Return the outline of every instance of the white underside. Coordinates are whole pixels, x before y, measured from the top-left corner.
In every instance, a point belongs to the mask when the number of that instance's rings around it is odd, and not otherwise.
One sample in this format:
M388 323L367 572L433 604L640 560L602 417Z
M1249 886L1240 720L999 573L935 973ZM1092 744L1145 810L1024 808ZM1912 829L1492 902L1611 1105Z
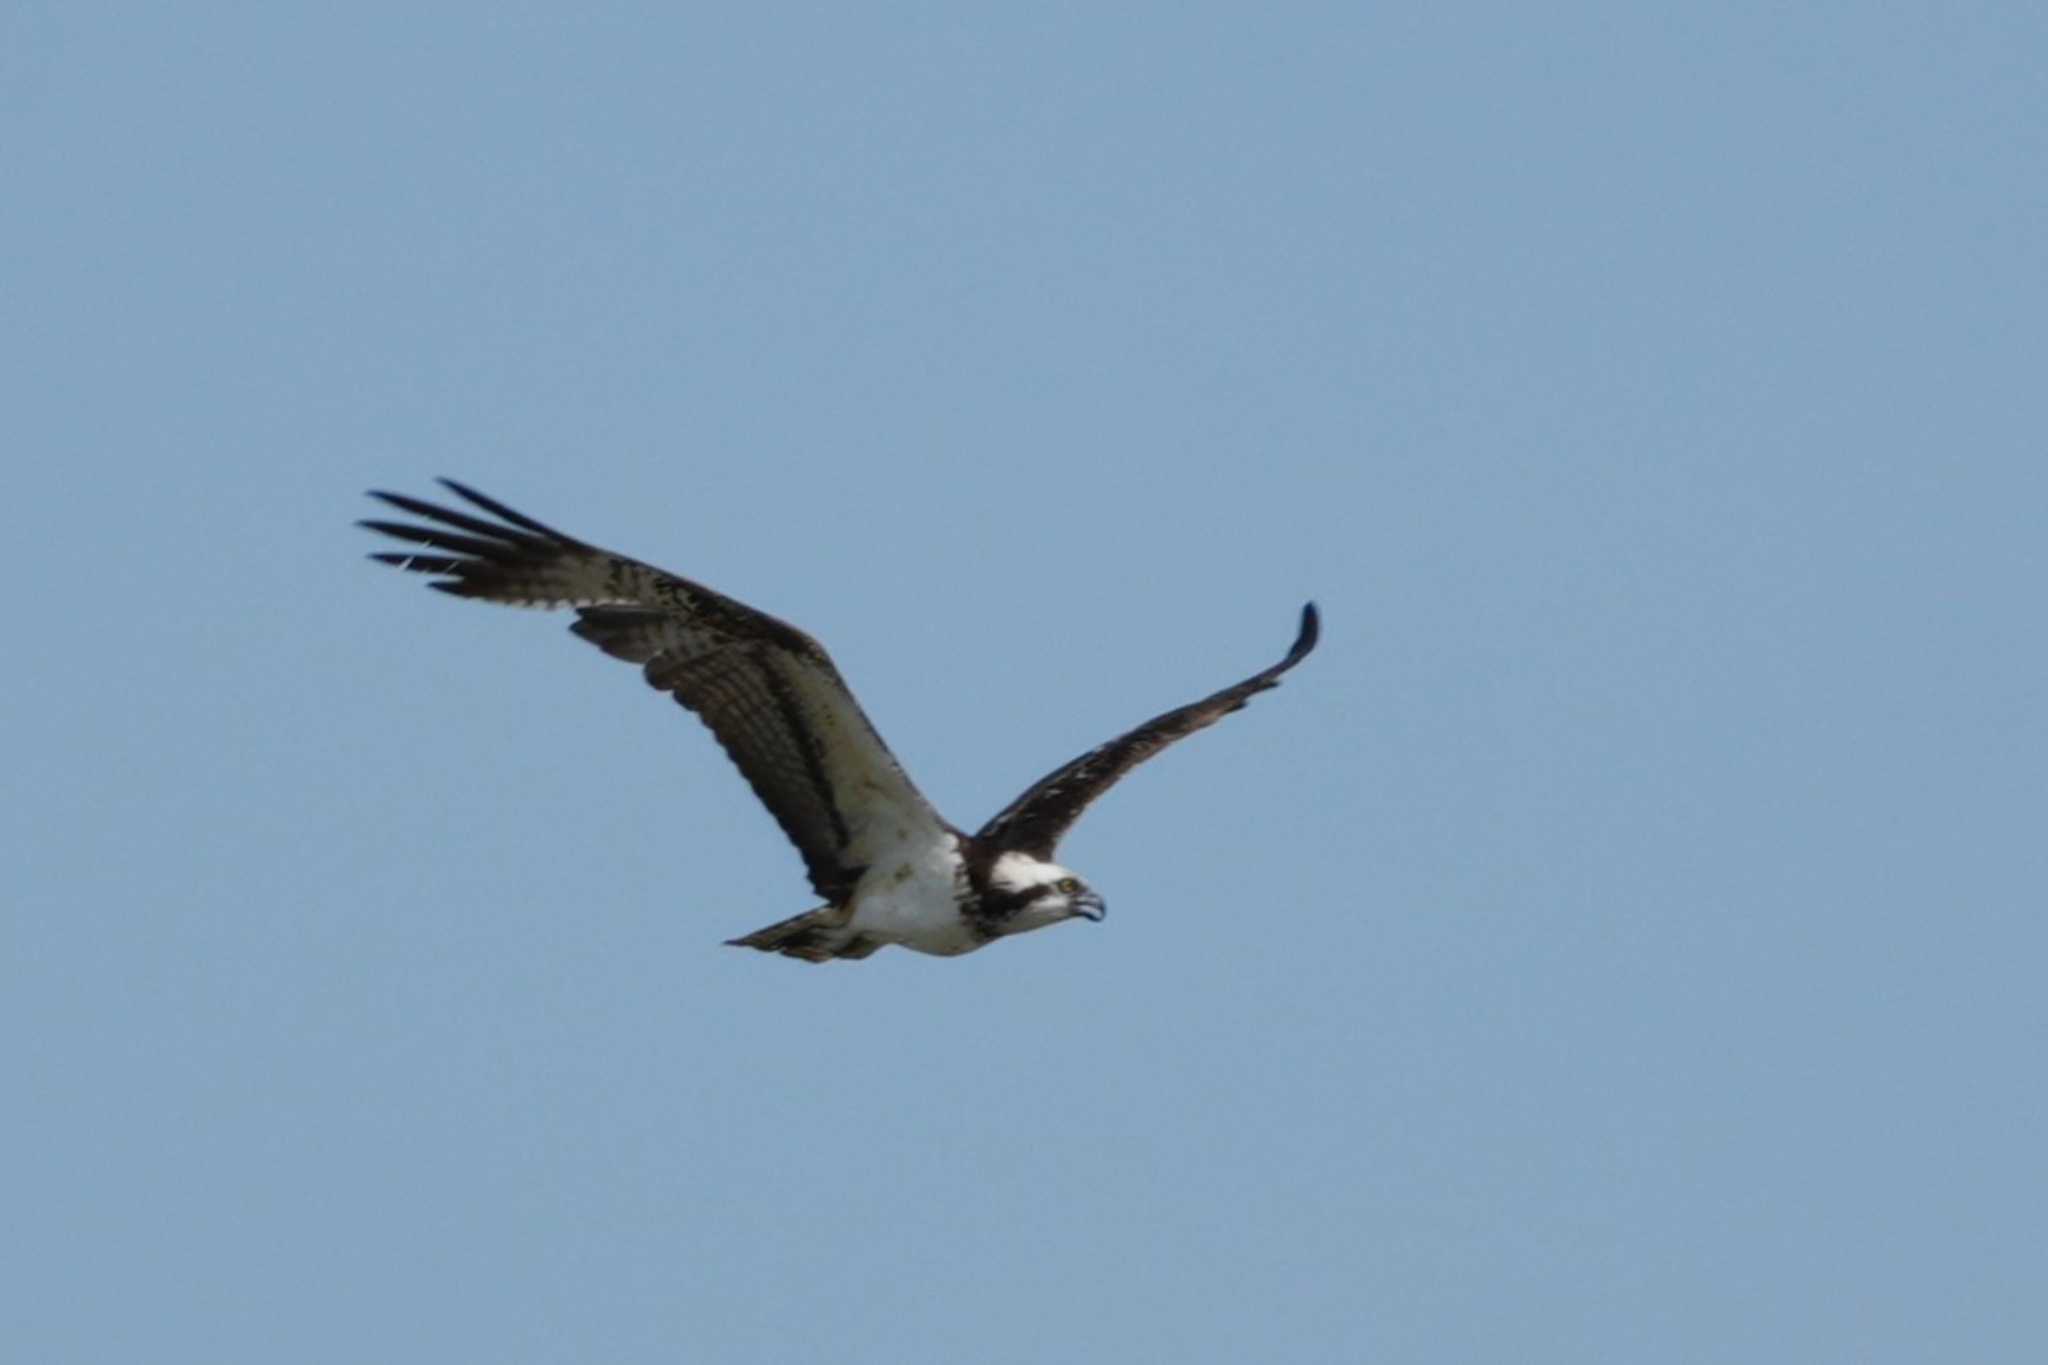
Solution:
M847 930L929 954L949 956L965 953L985 944L986 940L971 930L959 914L959 898L965 893L964 876L954 836L943 832L936 840L920 845L906 844L875 862L856 888Z

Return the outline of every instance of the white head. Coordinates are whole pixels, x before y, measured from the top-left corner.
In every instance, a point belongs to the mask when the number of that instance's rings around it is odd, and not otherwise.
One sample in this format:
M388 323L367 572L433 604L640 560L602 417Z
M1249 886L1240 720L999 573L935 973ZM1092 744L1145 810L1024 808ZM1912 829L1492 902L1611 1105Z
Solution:
M1099 921L1107 914L1104 900L1075 873L1057 864L1017 851L1008 851L998 855L990 866L982 901L984 911L1002 934L1020 933L1076 917Z

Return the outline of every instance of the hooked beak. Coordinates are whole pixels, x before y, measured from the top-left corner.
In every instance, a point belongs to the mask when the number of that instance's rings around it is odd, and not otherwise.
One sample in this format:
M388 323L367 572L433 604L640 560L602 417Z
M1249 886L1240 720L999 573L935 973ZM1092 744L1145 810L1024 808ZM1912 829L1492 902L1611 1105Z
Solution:
M1106 904L1101 896L1093 891L1085 891L1075 896L1071 904L1073 914L1100 923L1106 916Z

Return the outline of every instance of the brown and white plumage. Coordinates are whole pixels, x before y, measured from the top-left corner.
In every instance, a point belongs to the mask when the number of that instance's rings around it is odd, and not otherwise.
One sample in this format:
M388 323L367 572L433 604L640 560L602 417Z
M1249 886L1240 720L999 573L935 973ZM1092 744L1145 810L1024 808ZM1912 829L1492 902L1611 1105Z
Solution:
M365 527L422 548L373 554L377 561L435 577L432 587L454 595L505 604L576 609L572 631L616 658L642 665L645 678L702 718L797 849L825 906L732 942L811 960L865 956L890 942L949 956L1004 936L1076 916L1100 919L1102 899L1050 859L1057 842L1089 803L1138 763L1271 688L1315 646L1319 624L1313 603L1305 607L1296 641L1281 662L1197 702L1167 712L1048 774L972 837L946 822L913 785L869 721L821 645L793 626L689 580L574 539L450 479L441 484L487 517L384 491L371 495L421 521L365 520Z

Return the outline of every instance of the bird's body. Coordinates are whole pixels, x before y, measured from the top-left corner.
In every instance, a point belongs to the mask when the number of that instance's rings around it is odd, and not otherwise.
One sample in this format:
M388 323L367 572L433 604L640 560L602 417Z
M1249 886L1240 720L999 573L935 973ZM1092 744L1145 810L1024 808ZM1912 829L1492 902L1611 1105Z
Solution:
M870 940L899 945L932 955L956 956L989 942L959 910L969 893L959 837L949 831L934 839L906 842L863 875L850 906L847 929L853 941Z
M861 877L844 906L825 906L733 942L817 960L864 956L882 946L891 944L938 956L955 956L985 945L992 936L981 934L961 909L972 893L958 834L949 830L926 831L895 841Z
M671 694L706 723L799 852L823 906L730 942L811 961L864 957L889 944L944 957L969 952L1001 937L1077 917L1102 919L1103 901L1072 872L1051 860L1056 843L1089 802L1139 762L1269 688L1315 646L1318 617L1306 606L1295 644L1281 663L1195 703L1170 711L1054 770L973 835L952 826L932 808L891 755L819 644L793 627L693 582L575 540L450 480L443 484L496 521L387 492L373 495L434 525L369 521L364 526L426 548L372 557L401 568L438 576L434 586L452 594L508 604L576 608L572 631L614 657L641 664L648 683Z

